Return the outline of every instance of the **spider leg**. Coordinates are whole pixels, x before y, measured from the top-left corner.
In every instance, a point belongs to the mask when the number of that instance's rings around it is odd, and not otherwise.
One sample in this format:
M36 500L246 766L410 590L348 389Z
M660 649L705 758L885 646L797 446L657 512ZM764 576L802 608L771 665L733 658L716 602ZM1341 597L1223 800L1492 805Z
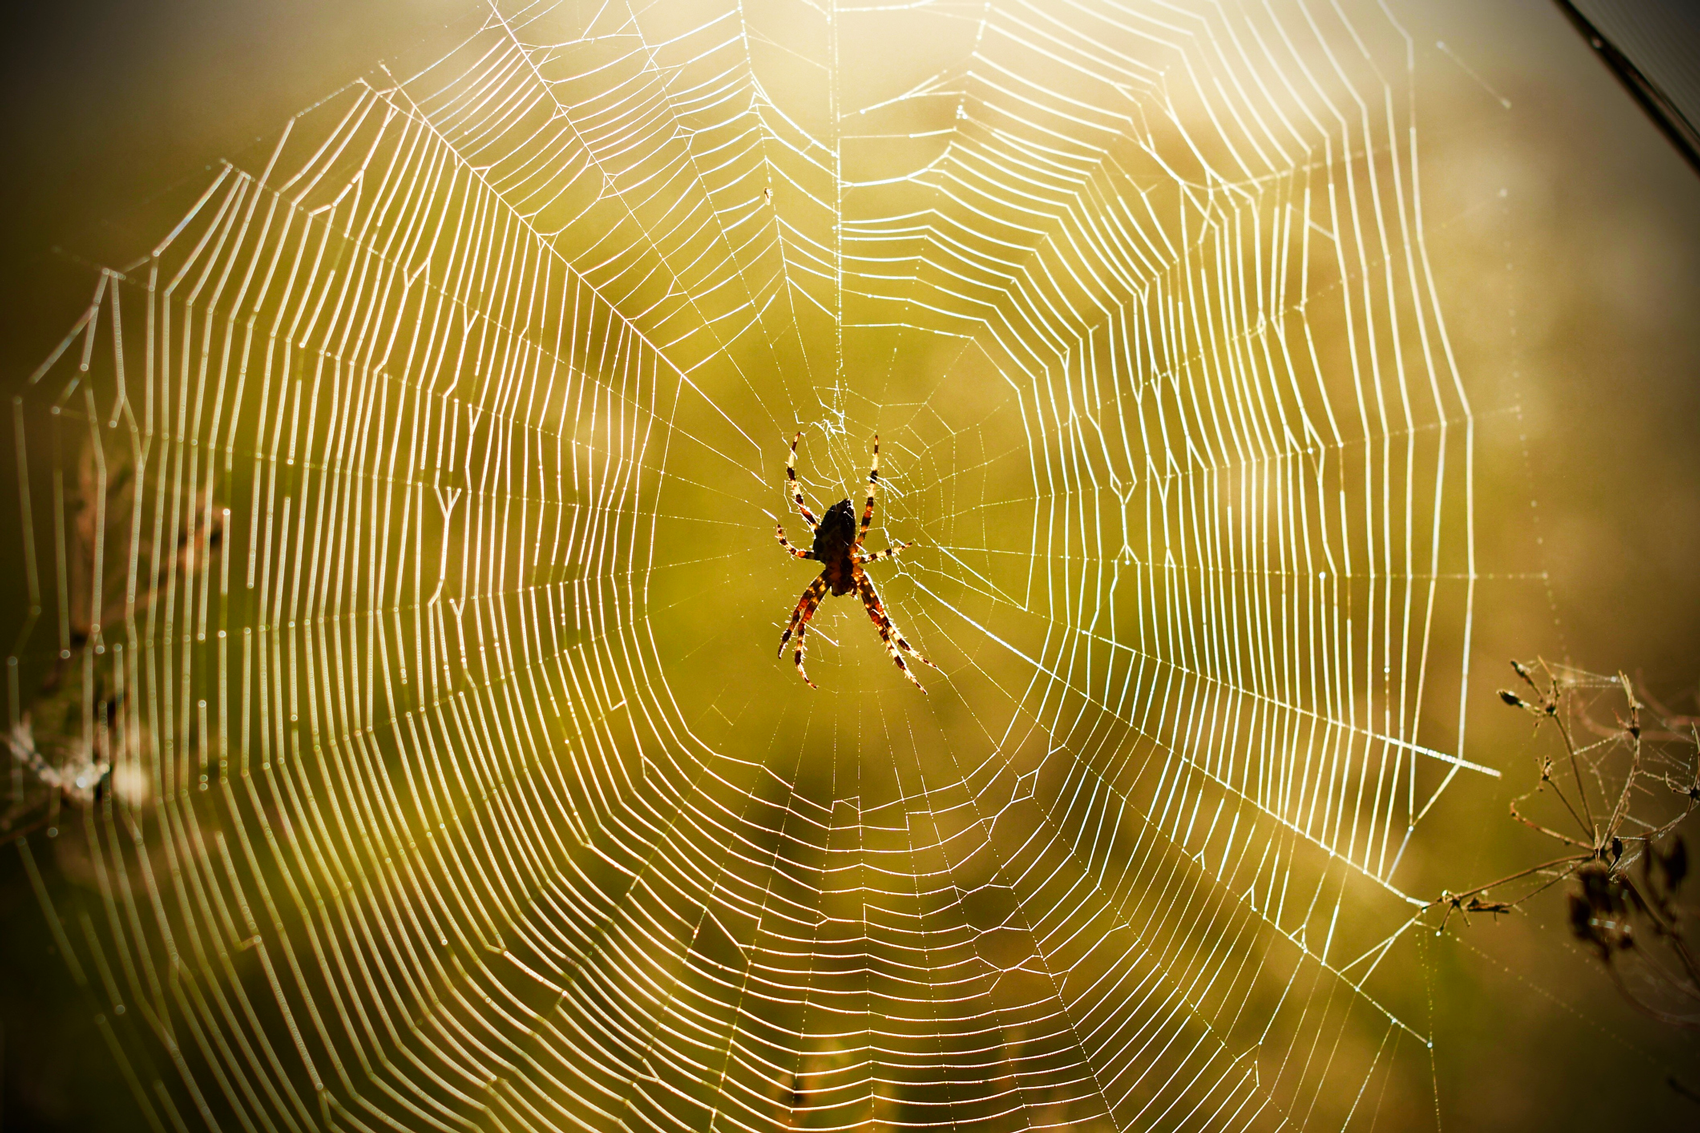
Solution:
M827 591L828 585L823 573L804 592L793 612L790 623L782 635L778 655L783 656L786 645L795 635L794 663L800 675L811 688L816 687L806 674L803 663L805 648L804 641L807 625Z
M790 543L786 537L782 525L776 524L776 537L783 548L793 556L799 559L812 560L816 557L812 550L801 549Z
M803 435L800 431L795 434L791 447L786 469L788 494L791 495L800 514L813 532L819 526L819 520L805 504L802 490L795 474L796 449Z
M887 613L871 579L857 566L855 573L857 589L871 620L878 629L887 654L910 681L924 693L924 689L904 659L901 650L910 653L919 661L937 669L936 665L922 655L906 641Z
M810 617L823 596L826 585L824 575L817 577L803 593L794 609L787 627L782 635L777 656L783 656L785 646L806 616Z
M858 565L881 561L894 558L903 550L914 544L908 542L899 542L893 546L878 552L854 555L854 562Z
M871 523L875 508L875 496L878 483L878 434L873 437L871 469L869 475L869 483L866 501L854 549L860 549Z

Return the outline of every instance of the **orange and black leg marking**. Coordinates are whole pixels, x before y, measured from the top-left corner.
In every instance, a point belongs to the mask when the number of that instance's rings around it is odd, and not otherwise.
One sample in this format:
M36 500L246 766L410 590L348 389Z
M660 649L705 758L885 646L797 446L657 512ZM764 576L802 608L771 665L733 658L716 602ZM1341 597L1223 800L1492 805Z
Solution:
M858 565L882 561L894 558L902 551L913 544L909 542L900 542L884 550L877 552L860 554L856 555L854 561Z
M807 625L827 592L827 583L824 576L820 576L806 589L793 612L790 623L782 635L778 655L783 656L787 643L795 637L794 663L801 677L811 688L816 687L809 679L804 668L805 638Z
M789 541L784 533L782 525L776 524L776 537L783 548L795 558L806 560L813 560L817 558L812 550L798 548Z
M871 580L864 572L856 568L857 589L870 618L878 630L888 655L909 680L922 691L926 692L903 657L903 651L913 655L918 661L931 667L937 667L904 639L901 632L890 619Z
M806 505L801 487L796 477L795 466L797 447L803 435L800 431L795 434L791 447L786 469L788 494L792 497L800 514L812 532L819 526L819 520Z
M865 505L855 546L859 550L868 531L874 514L879 474L879 439L877 433L873 438L871 466Z

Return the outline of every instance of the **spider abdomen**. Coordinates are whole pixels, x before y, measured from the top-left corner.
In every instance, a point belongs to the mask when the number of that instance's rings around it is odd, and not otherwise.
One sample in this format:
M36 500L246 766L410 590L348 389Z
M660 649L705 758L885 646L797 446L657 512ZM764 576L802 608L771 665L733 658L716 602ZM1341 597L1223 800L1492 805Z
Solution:
M815 558L822 563L822 571L834 595L841 596L850 592L854 585L854 575L851 554L857 535L854 507L850 499L844 499L830 507L822 517L816 530L812 549Z

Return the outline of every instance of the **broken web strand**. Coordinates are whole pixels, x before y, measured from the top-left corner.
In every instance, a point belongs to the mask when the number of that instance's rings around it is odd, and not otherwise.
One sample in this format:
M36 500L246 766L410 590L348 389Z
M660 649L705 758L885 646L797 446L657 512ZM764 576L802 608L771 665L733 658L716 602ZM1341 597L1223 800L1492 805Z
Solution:
M126 419L137 494L108 549L130 591L91 599L129 647L83 685L87 710L134 688L112 764L146 769L116 804L160 819L155 843L90 843L115 887L85 941L109 998L194 1023L196 1058L138 1104L380 1123L633 1126L839 1124L1303 1124L1327 1095L1363 1096L1415 1024L1368 985L1410 914L1364 914L1347 888L1367 884L1399 904L1393 839L1416 824L1418 763L1482 770L1415 738L1436 593L1471 536L1442 506L1450 431L1470 420L1439 335L1393 97L1354 89L1355 31L1301 7L1216 13L978 4L939 10L966 28L963 52L890 103L904 113L948 100L943 149L892 181L927 201L882 211L880 178L847 174L846 118L892 143L847 103L841 7L820 40L775 38L757 7L503 11L456 53L410 80L356 89L290 127L269 172L226 169L146 266L109 286L37 382L65 408L103 381L92 423ZM772 553L761 517L785 434L818 407L830 371L822 471L850 478L874 427L893 438L887 524L920 531L937 556L894 565L896 613L946 665L974 727L930 751L914 708L868 689L899 793L879 799L849 763L828 807L800 792L804 750L715 749L682 712L648 598L669 569ZM885 400L908 349L951 342L936 392ZM828 75L825 126L764 66L771 50ZM674 539L670 502L693 492L731 542ZM157 965L181 953L216 992L173 1002ZM886 374L851 375L845 335L882 331ZM993 375L997 404L962 413L952 373ZM116 328L124 286L146 299L142 349ZM140 352L145 373L137 423L121 367ZM1379 1019L1363 1060L1345 1002ZM90 473L86 496L122 503L110 473ZM116 345L94 362L103 302ZM753 334L773 385L739 351ZM1418 486L1434 495L1422 548ZM123 910L150 900L159 930ZM260 977L220 957L255 953ZM746 780L725 767L792 768Z

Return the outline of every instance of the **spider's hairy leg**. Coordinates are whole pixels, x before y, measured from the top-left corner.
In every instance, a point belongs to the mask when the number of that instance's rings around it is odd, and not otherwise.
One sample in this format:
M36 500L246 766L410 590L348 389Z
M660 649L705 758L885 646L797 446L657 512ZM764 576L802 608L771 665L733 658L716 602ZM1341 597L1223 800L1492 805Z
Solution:
M864 605L871 598L870 616L884 633L889 633L891 640L900 648L913 656L922 663L937 669L936 665L923 655L904 638L901 631L890 617L871 579L865 573L857 572L861 575L860 585L864 592Z
M777 656L783 656L786 644L796 632L801 622L812 615L816 606L824 595L827 585L824 573L816 578L805 590L794 608L787 627L782 634Z
M872 445L872 457L866 501L854 549L860 549L871 523L875 508L875 499L879 476L879 436L875 434Z
M807 625L827 591L828 585L824 575L817 577L805 591L794 609L790 622L781 638L778 655L783 656L787 643L795 636L796 642L793 659L800 676L811 688L816 687L809 679L804 668L805 638Z
M785 534L782 525L776 523L776 536L781 546L795 558L807 560L814 560L815 556L812 550L801 549L790 543Z
M909 680L924 693L926 692L906 662L900 650L910 653L920 662L936 669L934 664L906 641L887 613L871 579L857 566L855 573L857 589L871 620L877 628L888 655Z
M798 444L804 435L799 430L792 441L786 469L788 493L793 499L800 514L812 532L819 526L819 520L806 505L800 484L795 476L795 464Z
M914 544L906 541L897 543L887 549L877 552L856 555L854 561L858 565L882 561L894 558L902 551Z

